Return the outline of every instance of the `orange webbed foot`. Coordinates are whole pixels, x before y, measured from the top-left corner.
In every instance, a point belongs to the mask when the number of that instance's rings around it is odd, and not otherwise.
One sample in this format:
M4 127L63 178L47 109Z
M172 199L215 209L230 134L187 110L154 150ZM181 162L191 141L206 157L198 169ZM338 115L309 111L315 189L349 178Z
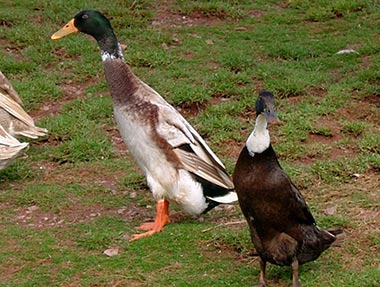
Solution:
M162 200L157 203L156 211L157 209L156 217L154 222L146 222L139 226L140 231L141 230L146 230L148 231L140 234L133 234L130 240L130 241L134 241L145 237L151 236L156 233L161 231L165 225L169 223L170 221L168 210L169 210L169 202L166 200Z
M137 228L140 230L149 231L147 230L152 230L154 227L154 222L147 222L142 224Z

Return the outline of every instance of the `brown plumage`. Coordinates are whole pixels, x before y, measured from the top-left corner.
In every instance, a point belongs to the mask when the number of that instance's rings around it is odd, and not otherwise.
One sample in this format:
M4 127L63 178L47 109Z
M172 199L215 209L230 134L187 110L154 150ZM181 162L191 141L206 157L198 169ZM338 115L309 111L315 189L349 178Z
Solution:
M256 103L256 110L257 116L255 128L241 152L238 159L233 176L233 180L242 211L250 227L251 239L260 258L260 287L266 286L265 277L265 270L266 262L278 265L291 265L293 272L293 287L301 286L298 279L298 265L317 259L323 251L330 247L337 239L337 235L343 231L339 228L325 230L318 227L303 197L279 164L276 154L270 143L269 133L267 129L267 123L269 119L278 119L275 111L273 94L265 91L260 93L259 97Z

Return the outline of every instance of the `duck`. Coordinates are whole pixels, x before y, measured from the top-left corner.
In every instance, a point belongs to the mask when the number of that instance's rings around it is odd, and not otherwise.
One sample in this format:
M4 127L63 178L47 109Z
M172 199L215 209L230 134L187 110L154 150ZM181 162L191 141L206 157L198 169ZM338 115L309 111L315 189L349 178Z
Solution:
M9 166L16 158L23 156L29 147L29 143L23 142L21 142L10 134L0 125L0 170L2 170Z
M176 109L172 106L156 91L134 74L130 66L125 61L121 46L107 17L97 10L83 10L78 13L65 25L50 37L54 40L59 39L67 35L78 32L90 35L97 41L101 51L101 58L107 83L111 94L114 117L121 136L131 155L145 176L148 185L156 202L156 212L154 221L141 224L138 228L144 232L131 235L131 241L151 236L161 231L165 225L170 222L169 209L169 203L176 203L182 210L191 215L200 215L212 209L217 205L235 202L237 198L232 180L221 160L214 153L204 140Z
M316 222L308 206L300 192L280 165L277 155L271 144L268 124L281 122L277 115L273 93L265 90L260 92L255 104L256 112L255 126L240 153L232 176L240 207L249 227L251 239L258 255L260 266L260 282L259 287L267 287L265 275L267 262L281 266L292 266L292 283L294 287L300 287L299 274L299 265L315 260L327 249L331 246L339 246L342 242L343 231L341 227L333 227L329 229L323 229L317 226Z
M6 132L15 137L25 137L33 139L46 135L48 131L44 128L37 127L34 122L33 118L23 109L22 105L22 101L20 97L9 81L0 70L0 124Z
M0 70L0 170L4 169L10 165L16 158L24 156L29 147L29 143L25 142L20 142L16 137L25 137L35 139L46 134L48 130L36 126L31 116L25 112L25 111L22 107L22 100L5 75Z

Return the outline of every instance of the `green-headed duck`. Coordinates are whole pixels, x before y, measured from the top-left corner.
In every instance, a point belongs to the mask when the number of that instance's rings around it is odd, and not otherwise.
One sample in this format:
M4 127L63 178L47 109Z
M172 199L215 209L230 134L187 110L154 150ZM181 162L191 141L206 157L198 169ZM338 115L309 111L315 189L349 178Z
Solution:
M114 114L121 136L133 157L145 175L149 186L157 203L155 221L140 225L140 229L146 232L132 235L131 241L151 235L162 230L163 226L170 222L168 209L170 201L175 202L181 206L183 210L190 214L197 215L204 213L220 203L230 203L238 200L231 179L222 163L192 126L183 118L179 112L168 103L153 89L135 75L124 59L121 47L108 19L100 12L93 10L86 10L80 12L61 29L52 35L52 39L58 39L75 32L80 32L93 36L99 45L106 78L112 98Z

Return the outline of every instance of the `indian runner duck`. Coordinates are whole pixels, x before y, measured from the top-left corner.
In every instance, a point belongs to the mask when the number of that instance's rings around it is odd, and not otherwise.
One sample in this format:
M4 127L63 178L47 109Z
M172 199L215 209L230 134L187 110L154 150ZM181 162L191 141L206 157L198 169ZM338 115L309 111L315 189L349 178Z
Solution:
M162 230L165 225L170 222L169 211L169 202L176 202L189 214L198 215L206 212L221 203L229 203L237 201L237 196L233 189L233 183L222 163L192 126L184 119L180 113L169 104L153 89L136 76L124 59L121 47L109 21L103 14L95 10L85 10L80 12L61 29L52 35L51 39L58 39L75 32L80 32L90 35L95 38L101 50L101 57L104 68L106 80L112 97L114 116L121 135L132 156L145 175L148 184L157 202L155 221L140 225L140 229L146 232L132 235L131 241L152 235Z
M299 265L317 259L324 250L337 243L342 231L340 227L326 230L318 227L303 197L291 180L281 167L270 141L270 136L267 127L268 122L279 122L275 109L274 96L271 92L261 91L256 102L256 119L255 126L238 158L233 175L233 180L241 209L249 225L251 238L259 257L260 267L260 287L266 286L265 275L266 262L278 265L291 265L293 274L292 279L294 287L299 287L298 270Z
M28 148L29 144L24 142L22 143L18 141L18 140L8 133L7 133L5 129L0 125L0 170L4 169L8 166L17 158L24 155L25 152Z
M46 135L47 131L46 129L35 126L34 121L30 115L28 115L22 107L22 102L19 96L12 86L8 79L4 75L1 71L0 73L0 125L10 134L15 137L22 136L34 139Z

